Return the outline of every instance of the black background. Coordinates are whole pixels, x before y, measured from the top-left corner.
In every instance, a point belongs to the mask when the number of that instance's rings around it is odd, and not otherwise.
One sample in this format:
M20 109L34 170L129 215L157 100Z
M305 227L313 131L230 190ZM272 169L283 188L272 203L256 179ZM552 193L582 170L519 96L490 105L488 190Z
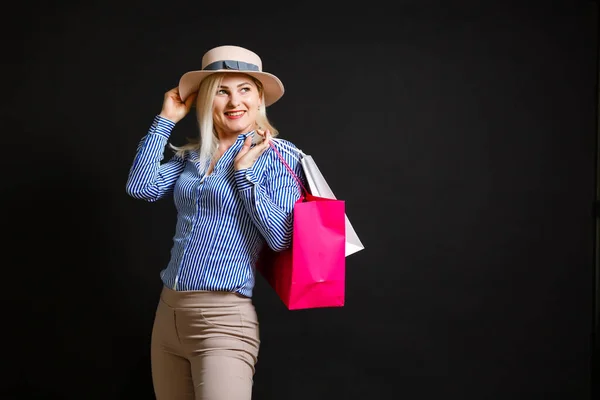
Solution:
M269 108L269 115L284 137L314 157L338 198L346 200L347 215L367 248L347 258L347 299L344 308L288 311L260 277L253 298L260 318L262 346L255 381L255 399L560 399L591 399L594 322L594 220L592 209L596 189L598 8L594 2L552 2L517 6L504 2L398 2L395 9L369 3L352 9L317 3L281 3L125 2L21 3L15 11L4 13L3 190L5 230L3 271L5 304L2 399L153 399L149 359L150 330L161 285L158 274L168 260L176 214L170 200L149 204L129 198L123 190L137 144L160 109L164 92L177 85L181 73L200 68L202 53L215 46L232 43L252 49L262 57L264 69L279 76L287 87L283 99ZM171 140L179 145L197 130L191 115L177 126Z

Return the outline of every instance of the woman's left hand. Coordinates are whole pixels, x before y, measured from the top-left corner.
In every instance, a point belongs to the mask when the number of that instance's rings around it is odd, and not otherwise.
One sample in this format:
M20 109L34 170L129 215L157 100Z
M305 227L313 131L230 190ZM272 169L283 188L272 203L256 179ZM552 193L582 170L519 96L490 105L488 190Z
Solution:
M248 136L239 152L234 160L234 170L250 169L259 157L270 145L271 134L270 134L269 130L264 131L256 130L257 133L265 139L262 142L251 148L252 141L252 137Z

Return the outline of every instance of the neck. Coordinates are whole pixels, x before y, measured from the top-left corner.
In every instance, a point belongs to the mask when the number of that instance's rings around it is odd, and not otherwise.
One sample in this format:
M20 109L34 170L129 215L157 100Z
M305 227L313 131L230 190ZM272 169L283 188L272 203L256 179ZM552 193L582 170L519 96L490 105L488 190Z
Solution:
M225 151L232 146L235 141L237 137L238 136L225 136L219 135L219 140L218 149L223 152Z
M219 150L225 151L226 150L234 144L240 134L238 133L233 134L229 134L217 131L219 141L219 145L218 146ZM248 130L243 133L244 134L245 134L254 130L253 128L249 128Z

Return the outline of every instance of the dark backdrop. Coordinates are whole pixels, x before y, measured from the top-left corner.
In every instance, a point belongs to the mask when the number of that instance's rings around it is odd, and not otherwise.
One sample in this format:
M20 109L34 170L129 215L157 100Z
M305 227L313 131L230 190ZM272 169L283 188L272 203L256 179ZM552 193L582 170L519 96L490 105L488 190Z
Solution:
M339 198L346 200L347 213L367 249L347 258L347 298L345 308L288 311L260 277L255 296L263 341L255 382L255 399L555 399L581 400L591 398L594 300L594 217L597 98L597 8L593 2L552 2L554 6L510 6L505 2L396 3L399 8L334 9L326 15L321 4L276 5L252 12L261 3L135 2L118 3L21 3L18 10L4 13L3 40L5 90L2 110L4 227L4 339L2 399L153 399L148 349L153 316L161 286L158 275L168 259L175 218L170 200L149 204L129 198L123 189L136 146L160 108L164 92L176 85L182 72L199 68L203 52L220 44L238 44L258 52L266 70L280 76L288 91L268 112L283 136L314 157ZM193 116L178 124L172 139L177 144L196 132Z

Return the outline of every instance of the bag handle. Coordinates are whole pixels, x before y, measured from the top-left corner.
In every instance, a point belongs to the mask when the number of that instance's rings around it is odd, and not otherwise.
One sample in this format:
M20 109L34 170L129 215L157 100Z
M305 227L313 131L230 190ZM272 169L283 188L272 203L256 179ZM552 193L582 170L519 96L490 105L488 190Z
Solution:
M305 153L301 150L297 148L292 147L284 142L280 139L276 138L272 138L272 141L283 147L283 150L290 154L290 152L286 150L290 150L297 153L302 156L306 156L306 153Z
M296 161L300 162L301 158L305 155L301 153L296 149L291 149L296 151L295 152L288 150L291 148L281 143L283 142L277 142L273 141L271 142L280 146L279 150L284 152L293 157Z
M270 143L270 147L274 150L279 158L282 162L286 168L292 175L296 180L300 186L302 190L303 195L305 196L309 193L299 178L291 168L282 156L273 143Z

